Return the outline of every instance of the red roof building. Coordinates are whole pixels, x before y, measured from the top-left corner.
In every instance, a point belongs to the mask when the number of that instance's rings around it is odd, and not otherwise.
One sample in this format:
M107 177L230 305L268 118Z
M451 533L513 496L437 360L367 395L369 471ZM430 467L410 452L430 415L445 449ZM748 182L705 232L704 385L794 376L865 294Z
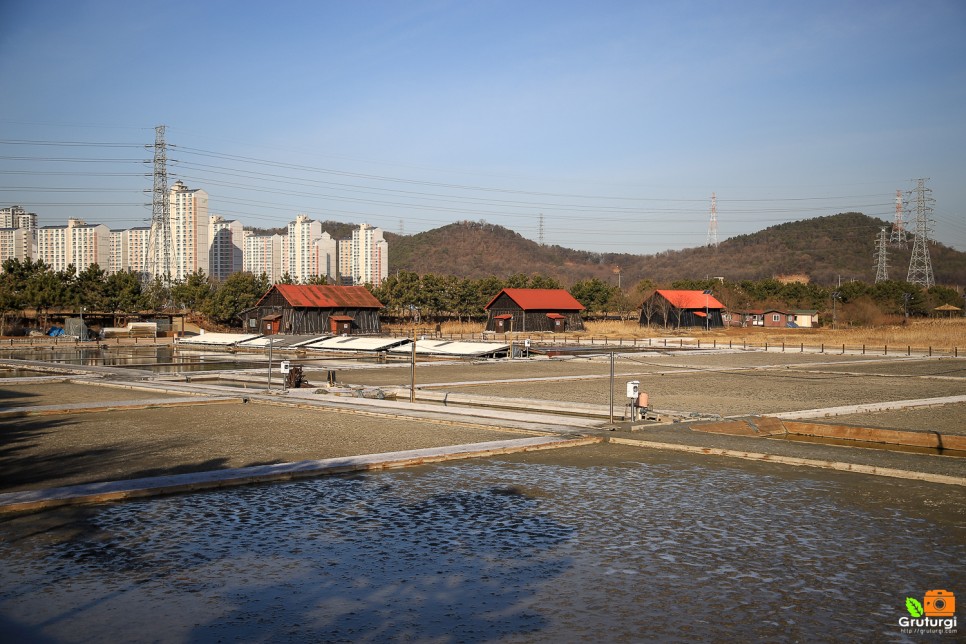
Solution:
M489 315L486 330L499 333L514 332L558 332L584 330L584 325L580 313L585 307L564 289L539 289L505 288L499 293L484 307Z
M655 324L673 328L686 327L694 327L715 328L724 326L722 316L725 306L712 295L711 291L689 290L657 290L643 302L640 322L642 326Z
M384 305L362 286L306 285L276 284L263 296L255 306L242 314L245 331L269 334L283 333L292 334L321 334L380 333L379 311Z

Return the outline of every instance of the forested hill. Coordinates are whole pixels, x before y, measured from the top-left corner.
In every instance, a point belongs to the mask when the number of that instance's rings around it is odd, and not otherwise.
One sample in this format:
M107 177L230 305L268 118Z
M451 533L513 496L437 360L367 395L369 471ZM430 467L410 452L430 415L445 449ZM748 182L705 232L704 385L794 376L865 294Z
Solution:
M721 242L717 248L703 247L645 255L598 253L541 245L503 227L479 222L461 222L413 235L385 234L389 247L390 270L453 275L471 278L491 276L504 277L516 274L538 274L555 278L565 285L593 277L617 284L616 269L620 267L622 285L630 286L645 278L660 284L686 279L702 279L721 276L731 281L769 278L777 275L806 274L815 282L830 284L840 278L873 282L876 274L875 240L880 228L891 223L859 213L843 213L773 226L753 234L736 236ZM966 253L933 242L929 249L936 283L953 286L966 284ZM912 242L905 248L889 248L889 277L898 281L906 278Z

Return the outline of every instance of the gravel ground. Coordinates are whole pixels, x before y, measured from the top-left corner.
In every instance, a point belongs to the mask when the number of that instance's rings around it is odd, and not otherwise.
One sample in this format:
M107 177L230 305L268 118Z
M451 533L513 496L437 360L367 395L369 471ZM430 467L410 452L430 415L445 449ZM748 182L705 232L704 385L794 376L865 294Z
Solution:
M349 413L294 409L271 405L239 403L51 416L38 416L0 420L0 491L6 492L94 482L357 455L517 438L521 434L400 419L389 419ZM76 386L81 393L88 389Z

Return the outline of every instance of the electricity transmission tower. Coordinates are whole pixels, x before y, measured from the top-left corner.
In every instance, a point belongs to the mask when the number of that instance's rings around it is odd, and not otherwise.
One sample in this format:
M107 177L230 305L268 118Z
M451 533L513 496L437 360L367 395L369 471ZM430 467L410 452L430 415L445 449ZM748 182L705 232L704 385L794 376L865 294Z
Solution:
M538 240L540 245L543 246L544 244L544 216L542 212L539 215Z
M877 283L888 280L888 246L887 244L888 240L887 227L882 227L877 238L877 248L876 252L877 266L877 271L875 281Z
M927 288L934 286L934 280L928 246L930 227L930 221L929 217L933 209L931 204L935 201L931 196L931 189L925 187L926 178L919 178L914 190L916 197L916 224L912 252L906 281Z
M905 246L908 240L907 232L905 228L902 191L897 189L895 207L896 212L895 217L890 238L890 244L897 246Z
M712 193L711 207L711 211L706 244L708 246L718 247L717 211L716 206L716 193Z
M166 126L160 125L155 128L156 137L154 145L153 172L152 220L146 252L145 270L147 279L151 281L159 277L166 283L170 281L171 251L172 241L169 216L170 198L167 183L165 130Z

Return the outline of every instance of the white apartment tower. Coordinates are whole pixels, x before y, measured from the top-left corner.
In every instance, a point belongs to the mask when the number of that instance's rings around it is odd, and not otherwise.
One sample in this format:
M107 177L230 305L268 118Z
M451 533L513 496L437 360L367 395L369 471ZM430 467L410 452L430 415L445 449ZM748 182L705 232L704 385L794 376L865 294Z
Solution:
M316 241L320 239L323 231L320 222L311 220L308 215L300 214L295 221L288 223L287 242L283 248L283 271L288 273L293 280L300 283L305 283L311 278L319 274L314 252Z
M319 238L315 242L313 248L313 260L315 267L315 274L325 276L330 284L334 284L336 276L338 272L338 242L327 232L323 232Z
M226 220L220 216L210 216L209 243L209 264L211 277L218 280L225 280L230 274L243 270L243 241L244 233L242 223L236 220Z
M352 258L352 238L338 240L338 266L339 284L344 285L353 285Z
M16 205L0 209L0 228L17 228L29 231L34 231L37 227L37 215L34 213L29 213L21 206Z
M370 284L375 287L380 286L382 281L388 277L388 245L384 238L382 230L368 224L361 224L358 229L353 231L350 250L350 273L353 283L357 285Z
M282 262L283 236L279 234L265 235L259 235L253 234L249 231L245 231L244 238L244 253L243 270L258 277L264 273L272 284L278 283L282 275Z
M147 273L147 253L150 237L150 227L137 227L131 229L111 230L111 252L108 270L109 273L115 273L124 272L129 270L139 274Z
M2 263L9 259L16 259L22 262L28 259L32 259L34 255L33 244L33 236L31 231L15 227L0 227L0 272L2 272Z
M62 271L72 263L79 273L95 263L106 271L110 266L111 232L109 228L102 224L87 225L83 220L70 218L66 226L49 226L41 227L36 230L37 249L36 259L42 261L56 271Z
M16 205L0 209L0 264L8 259L15 259L22 261L29 259L33 259L36 253L36 245L33 232L37 229L37 215L33 213L28 213L20 206Z
M170 189L170 203L169 220L171 239L169 275L174 280L183 280L189 275L200 270L210 275L209 260L209 237L208 194L202 189L189 189L180 179ZM158 257L163 257L162 240L156 240Z

